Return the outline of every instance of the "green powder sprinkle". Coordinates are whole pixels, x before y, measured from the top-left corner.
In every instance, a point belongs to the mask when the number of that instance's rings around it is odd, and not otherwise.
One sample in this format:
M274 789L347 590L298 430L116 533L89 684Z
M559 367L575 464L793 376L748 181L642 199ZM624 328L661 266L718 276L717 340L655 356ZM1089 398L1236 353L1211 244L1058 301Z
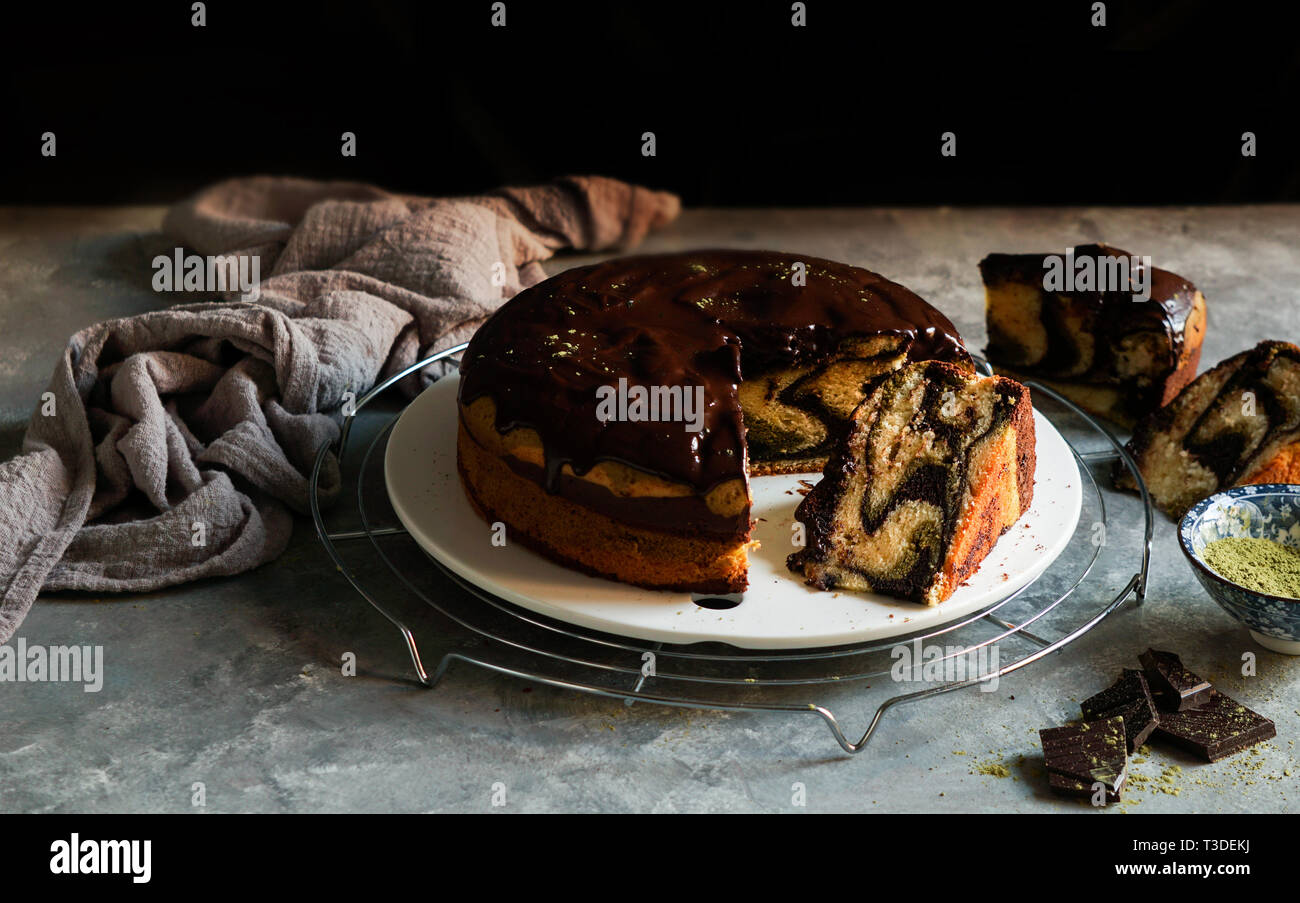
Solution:
M1232 537L1214 541L1205 547L1203 554L1206 563L1219 575L1245 588L1273 595L1300 600L1300 552L1273 540L1243 537Z

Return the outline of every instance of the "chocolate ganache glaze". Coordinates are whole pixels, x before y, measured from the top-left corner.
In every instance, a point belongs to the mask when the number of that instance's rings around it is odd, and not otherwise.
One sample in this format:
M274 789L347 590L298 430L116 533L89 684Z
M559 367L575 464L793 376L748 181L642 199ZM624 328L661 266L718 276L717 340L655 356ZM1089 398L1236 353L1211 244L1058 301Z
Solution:
M823 360L847 338L893 335L905 338L910 360L970 361L953 323L910 290L868 270L809 256L761 251L706 250L679 254L629 257L569 270L515 295L476 332L462 360L460 402L464 406L487 394L495 401L498 432L529 426L541 436L546 462L546 489L555 493L564 464L583 475L598 461L609 460L694 487L699 494L746 473L744 429L737 388L744 376ZM602 422L597 415L599 386L616 386L622 376L630 385L704 387L703 431L689 432L682 422Z

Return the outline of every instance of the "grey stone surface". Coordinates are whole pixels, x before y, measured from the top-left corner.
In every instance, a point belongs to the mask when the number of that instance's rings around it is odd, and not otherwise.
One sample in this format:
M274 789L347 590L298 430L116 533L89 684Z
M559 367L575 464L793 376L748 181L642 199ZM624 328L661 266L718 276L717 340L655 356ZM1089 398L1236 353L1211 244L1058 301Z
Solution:
M816 716L688 711L582 695L458 664L434 691L418 687L399 634L337 574L306 520L284 558L251 574L127 598L42 597L19 634L30 644L102 644L107 677L98 694L70 684L0 684L0 811L192 811L193 784L204 784L208 811L492 811L493 784L504 784L508 811L794 812L793 785L804 785L808 811L1092 811L1049 795L1040 771L1036 730L1076 717L1078 701L1105 686L1149 644L1180 651L1189 665L1277 723L1279 738L1253 752L1211 766L1159 749L1133 770L1152 779L1105 812L1293 811L1300 807L1295 739L1300 723L1300 661L1257 647L1199 588L1178 551L1172 524L1158 517L1150 596L1144 608L1122 610L1064 651L1004 679L995 693L965 690L890 711L866 752L846 757ZM1300 338L1300 209L1292 207L1182 209L793 210L693 211L647 243L645 251L711 246L775 247L871 266L910 286L950 315L975 349L985 341L977 261L989 251L1041 251L1103 238L1194 279L1212 305L1203 368L1263 338ZM93 320L143 311L179 300L151 293L149 259L169 246L157 232L160 208L0 210L0 455L11 455L68 334ZM1128 577L1134 557L1100 565L1077 599L1081 611L1098 608ZM823 691L852 734L860 734L875 704L851 685ZM1119 551L1136 551L1136 505L1115 501ZM343 677L338 664L345 651L356 654L359 676ZM1256 655L1258 675L1241 675L1243 654ZM586 259L570 257L549 262L551 272Z

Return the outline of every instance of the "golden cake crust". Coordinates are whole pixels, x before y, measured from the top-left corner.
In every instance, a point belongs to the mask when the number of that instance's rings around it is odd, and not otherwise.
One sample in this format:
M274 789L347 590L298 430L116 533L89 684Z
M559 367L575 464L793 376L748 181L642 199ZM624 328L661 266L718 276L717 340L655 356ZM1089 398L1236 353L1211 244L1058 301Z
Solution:
M632 526L546 492L537 482L517 474L502 458L481 447L461 425L458 429L458 472L471 504L488 523L505 523L507 543L516 542L583 572L649 588L724 594L745 590L749 541L677 536Z

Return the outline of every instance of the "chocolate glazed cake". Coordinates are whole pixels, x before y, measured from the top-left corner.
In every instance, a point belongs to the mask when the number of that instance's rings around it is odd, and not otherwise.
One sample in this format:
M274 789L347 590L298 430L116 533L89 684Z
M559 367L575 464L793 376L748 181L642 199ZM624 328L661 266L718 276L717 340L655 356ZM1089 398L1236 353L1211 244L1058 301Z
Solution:
M459 402L458 466L468 497L487 521L507 524L507 537L581 570L651 588L726 593L745 589L751 525L748 474L818 471L847 426L851 413L881 378L911 360L949 360L959 372L973 367L952 322L908 289L863 269L801 255L717 250L620 259L567 271L518 294L482 326L463 357ZM679 388L683 398L702 387L701 430L673 420L601 419L599 392L625 379L628 387Z
M986 290L986 310L989 339L986 355L998 371L1014 378L1036 378L1091 412L1131 428L1137 420L1171 400L1196 376L1206 324L1206 300L1189 281L1168 271L1151 267L1148 298L1144 301L1136 289L1141 270L1130 272L1129 286L1116 291L1048 291L1045 287L1048 254L991 254L979 264ZM1074 248L1074 261L1088 260L1096 270L1103 259L1132 258L1129 252L1108 245L1094 244Z
M823 477L796 510L796 520L806 525L806 547L790 556L787 564L817 588L874 591L933 605L943 602L976 569L1002 535L1031 505L1036 457L1034 424L1028 388L1004 377L982 378L941 362L914 363L887 377L857 410L845 444L827 464Z
M1156 505L1174 518L1179 518L1195 503L1224 487L1250 483L1300 483L1300 347L1290 343L1271 341L1231 357L1194 380L1175 400L1140 423L1128 445ZM1122 465L1116 468L1115 479L1120 488L1137 489L1131 475Z

